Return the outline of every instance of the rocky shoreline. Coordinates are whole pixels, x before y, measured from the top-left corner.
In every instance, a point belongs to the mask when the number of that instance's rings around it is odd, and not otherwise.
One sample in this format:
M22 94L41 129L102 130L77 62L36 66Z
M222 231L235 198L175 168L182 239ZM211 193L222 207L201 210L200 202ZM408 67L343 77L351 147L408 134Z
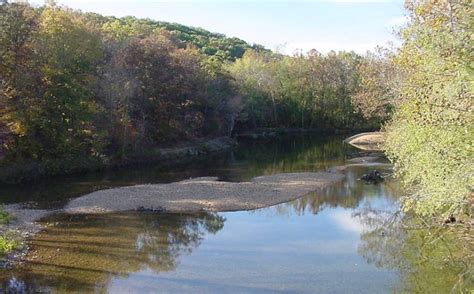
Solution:
M0 235L8 235L16 244L16 249L6 255L3 259L0 257L0 268L9 268L21 262L29 249L27 241L35 234L42 230L44 227L36 222L39 220L49 215L58 212L55 210L33 209L24 208L21 204L11 204L3 207L4 210L13 216L13 220L9 223L0 226Z
M97 191L72 200L62 209L56 210L50 210L23 208L20 204L6 205L3 209L15 217L11 223L2 227L0 233L8 232L14 235L20 246L0 261L0 268L7 268L21 263L28 251L28 239L44 228L37 221L49 215L58 213L77 214L90 214L135 211L150 211L172 213L196 213L204 211L220 212L225 211L250 210L266 207L297 199L309 193L323 189L343 180L345 169L351 166L377 165L384 164L362 159L346 165L333 167L324 172L278 174L258 177L248 182L222 182L213 177L202 177L166 184L140 185L102 190Z
M26 207L21 204L12 204L3 206L3 210L13 216L13 220L9 224L0 225L0 235L8 235L9 239L13 239L16 244L16 249L9 253L4 257L0 259L0 268L9 268L14 265L19 264L28 251L28 239L44 228L37 221L49 215L64 212L63 210L54 210L34 209ZM118 164L114 167L123 167L146 162L151 162L166 165L183 163L200 158L210 156L228 151L236 145L236 141L228 137L219 137L214 139L197 141L190 144L172 148L156 148L146 160L143 158L134 158L129 161Z

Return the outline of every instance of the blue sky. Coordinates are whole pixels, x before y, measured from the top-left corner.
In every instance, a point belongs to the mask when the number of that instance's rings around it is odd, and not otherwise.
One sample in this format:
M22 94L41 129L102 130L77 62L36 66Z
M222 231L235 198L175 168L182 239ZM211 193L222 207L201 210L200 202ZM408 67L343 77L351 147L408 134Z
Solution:
M154 0L58 0L57 3L85 11L91 11L106 15L123 16L130 15L200 27L212 31L243 39L248 42L261 44L271 49L277 49L281 52L291 54L297 49L306 51L314 48L323 53L333 50L352 50L362 53L373 48L377 45L384 45L388 42L393 42L396 46L399 42L393 30L405 22L403 1L397 0L351 0L301 1L282 0L270 1L232 0ZM29 0L34 4L42 4L44 0Z

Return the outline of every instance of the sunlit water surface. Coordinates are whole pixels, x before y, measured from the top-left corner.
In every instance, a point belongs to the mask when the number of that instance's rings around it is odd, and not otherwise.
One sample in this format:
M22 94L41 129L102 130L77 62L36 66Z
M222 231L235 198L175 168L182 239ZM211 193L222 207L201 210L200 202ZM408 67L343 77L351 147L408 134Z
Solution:
M390 174L390 166L350 167L346 173L346 180L334 186L291 202L253 211L189 214L129 213L98 215L54 215L42 221L48 227L33 238L27 263L18 269L0 272L0 289L21 292L65 292L69 291L123 293L203 292L224 293L228 292L275 293L389 293L401 288L400 271L394 267L384 267L378 255L391 250L384 231L377 227L377 220L390 218L397 208L397 200L400 194L397 183L390 179L379 185L367 185L357 179L374 167ZM242 181L261 175L281 172L318 171L344 163L347 153L353 152L342 145L340 137L297 136L269 143L241 143L235 151L212 159L165 170L151 166L63 179L42 183L28 188L5 187L0 193L5 196L15 192L20 199L41 207L59 207L71 198L100 188L151 182L168 182L196 176L218 176L221 180ZM4 197L4 202L14 202L12 197Z

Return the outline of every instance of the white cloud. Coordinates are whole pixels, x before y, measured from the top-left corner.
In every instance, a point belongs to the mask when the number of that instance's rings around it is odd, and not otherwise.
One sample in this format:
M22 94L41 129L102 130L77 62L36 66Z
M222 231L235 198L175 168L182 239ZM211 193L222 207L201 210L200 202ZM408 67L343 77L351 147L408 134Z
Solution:
M343 210L345 211L337 211L332 214L331 217L333 219L340 229L360 234L364 231L364 227L360 222L358 218L353 217L351 212L349 211Z

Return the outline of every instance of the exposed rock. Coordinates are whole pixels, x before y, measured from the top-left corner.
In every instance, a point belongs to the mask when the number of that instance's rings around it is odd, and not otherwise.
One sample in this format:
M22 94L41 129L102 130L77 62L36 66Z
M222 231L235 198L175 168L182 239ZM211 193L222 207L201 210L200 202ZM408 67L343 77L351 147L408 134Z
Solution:
M447 218L444 222L446 224L454 223L456 222L456 218L453 216L451 216Z
M384 181L384 178L382 174L378 170L374 170L362 176L360 179L370 184L377 184Z
M384 141L384 133L382 132L366 132L368 133L363 133L352 136L344 140L344 142L353 146L361 150L372 151L377 151L381 150L381 145Z

